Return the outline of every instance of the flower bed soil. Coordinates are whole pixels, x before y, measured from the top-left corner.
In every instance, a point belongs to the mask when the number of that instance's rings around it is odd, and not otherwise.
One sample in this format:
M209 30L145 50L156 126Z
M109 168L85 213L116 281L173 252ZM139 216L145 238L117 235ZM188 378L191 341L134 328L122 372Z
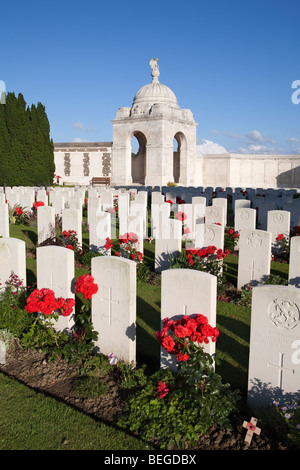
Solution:
M58 399L90 416L96 420L100 420L108 424L113 424L122 413L128 394L120 385L120 378L114 369L111 373L99 378L107 384L107 392L99 398L80 397L75 394L73 388L74 381L78 376L81 364L70 364L61 359L49 361L44 353L34 350L22 350L15 341L7 352L5 364L0 365L0 370L9 376L14 378L35 390ZM254 435L250 445L245 443L246 429L242 426L244 419L242 419L234 425L233 431L226 431L220 430L215 427L211 428L207 436L200 436L197 446L191 449L195 450L288 450L288 446L267 435L263 429L260 436ZM154 442L153 445L159 449L159 443Z

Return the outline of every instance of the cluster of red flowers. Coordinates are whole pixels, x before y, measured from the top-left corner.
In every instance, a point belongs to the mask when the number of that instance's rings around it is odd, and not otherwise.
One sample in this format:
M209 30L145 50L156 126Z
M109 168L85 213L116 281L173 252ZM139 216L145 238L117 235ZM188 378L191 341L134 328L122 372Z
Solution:
M73 230L67 230L69 231L64 230L62 233L62 234L65 239L66 240L67 240L71 237L73 236L77 236L77 232Z
M61 297L56 298L54 293L51 289L45 288L40 289L35 289L30 295L27 300L27 304L24 308L30 313L39 312L45 315L51 315L54 311L58 311L64 316L69 316L72 312L75 304L75 300L71 298L65 299Z
M108 250L113 247L113 244L110 238L108 236L106 239L106 244L104 246L106 250Z
M184 200L177 196L176 199L176 203L179 204L185 204L185 200Z
M176 217L178 220L183 221L187 219L187 215L184 212L180 211L178 213L177 211Z
M166 202L172 205L173 205L173 204L172 200L166 200Z
M37 201L33 203L33 207L36 211L37 209L37 207L43 206L45 205L43 201Z
M210 255L216 255L216 258L219 260L228 256L229 255L229 251L227 248L224 252L222 249L218 249L214 246L209 246L202 249L198 248L192 249L186 249L186 255L188 259L189 264L192 265L194 264L194 258L197 257L204 259L208 257Z
M119 241L121 245L123 243L125 244L129 243L127 242L136 243L138 241L138 237L135 233L131 232L129 233L125 233L124 235L120 235L119 237Z
M22 215L23 214L23 210L19 207L16 207L14 211L14 214L18 215Z
M137 261L142 261L143 257L143 255L140 251L136 251L134 247L134 243L138 242L138 237L135 233L131 232L123 235L119 236L119 241L120 245L128 245L126 246L125 247L125 253L128 252L128 255L132 260ZM115 252L116 256L121 256L121 252Z
M208 322L208 318L200 313L194 316L187 315L181 318L181 320L174 320L167 318L163 321L163 326L162 330L155 333L156 338L163 348L168 352L175 355L179 361L186 361L189 359L189 355L186 351L187 346L191 343L208 344L210 338L212 342L216 341L219 335L219 331L217 327L212 327Z
M91 298L98 290L98 285L94 283L94 277L89 274L84 274L86 275L82 275L77 279L76 283L75 288L76 293L80 293L83 294L84 298L87 299L91 299Z
M277 238L276 236L276 241L279 241L284 239L284 235L282 234L278 234Z
M239 233L232 228L231 227L228 231L228 233L231 237L232 236L236 238L239 238Z
M166 396L169 392L169 390L168 386L165 382L159 381L158 384L157 390L158 394L158 398L162 398Z

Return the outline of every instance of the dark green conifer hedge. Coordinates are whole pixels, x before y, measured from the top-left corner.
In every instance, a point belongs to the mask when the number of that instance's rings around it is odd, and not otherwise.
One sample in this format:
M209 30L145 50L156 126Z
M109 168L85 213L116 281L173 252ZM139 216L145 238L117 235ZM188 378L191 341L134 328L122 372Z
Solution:
M14 93L8 93L6 97L6 104L0 104L0 186L40 186L52 184L55 170L54 157L54 147L52 139L50 139L50 127L45 108L41 103L28 107L21 93L16 97Z

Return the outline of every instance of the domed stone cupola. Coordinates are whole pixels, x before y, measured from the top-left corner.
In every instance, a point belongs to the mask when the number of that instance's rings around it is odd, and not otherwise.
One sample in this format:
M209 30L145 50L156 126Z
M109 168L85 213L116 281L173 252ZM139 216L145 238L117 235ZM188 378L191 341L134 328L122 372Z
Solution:
M160 73L158 69L157 59L151 59L150 64L152 71L152 83L148 84L144 86L138 91L133 100L132 109L134 110L136 106L141 106L141 108L148 108L149 112L154 104L166 104L177 109L179 109L176 96L170 88L165 85L160 83L158 79Z
M192 185L194 175L193 168L196 151L196 128L197 124L194 120L192 112L188 109L181 109L173 92L170 88L159 82L158 58L152 58L150 62L152 82L139 89L133 100L131 108L127 107L119 108L116 117L113 122L112 175L111 184L118 185L142 184L148 186L162 186L172 181L185 185ZM131 141L135 136L139 144L139 149L137 153L132 153ZM174 142L178 143L178 150L174 152Z

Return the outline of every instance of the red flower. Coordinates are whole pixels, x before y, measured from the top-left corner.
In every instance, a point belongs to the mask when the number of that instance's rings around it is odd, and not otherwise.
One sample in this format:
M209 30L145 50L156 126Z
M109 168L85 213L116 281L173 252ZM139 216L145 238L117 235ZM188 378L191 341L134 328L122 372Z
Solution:
M19 207L16 207L14 213L18 215L22 215L23 214L23 210Z
M176 214L176 218L181 221L183 221L187 219L187 215L184 212L180 211Z
M37 207L43 206L45 205L43 201L35 201L37 202L33 203L33 208L36 209L37 209Z
M229 235L233 235L234 233L234 229L230 228L232 229L229 229L228 233Z
M105 249L108 250L113 247L113 245L109 237L107 237L106 240Z
M276 239L278 241L282 240L284 237L284 235L282 234L278 234L278 235Z
M163 338L161 343L164 348L169 352L173 352L175 344L173 338L169 335Z
M189 359L189 355L185 353L184 354L180 352L176 355L176 356L179 362L180 361L187 361Z
M174 333L177 337L181 338L185 338L183 337L188 336L188 329L181 325L177 325L174 329Z
M173 203L171 200L167 200L166 202L172 205Z
M30 295L27 300L27 304L24 308L30 313L39 312L45 315L51 315L55 310L59 310L63 316L67 316L71 314L75 303L75 299L65 299L61 298L55 299L55 294L51 289L44 288L40 289L35 289Z
M164 382L160 381L159 380L157 389L158 393L158 398L162 398L168 394L169 393L169 389L167 384Z
M73 250L73 246L71 245L67 245L66 248Z
M75 292L83 294L84 298L87 299L91 299L92 295L94 295L98 290L98 285L94 283L94 277L89 274L85 274L87 275L81 275L77 280L75 287Z

